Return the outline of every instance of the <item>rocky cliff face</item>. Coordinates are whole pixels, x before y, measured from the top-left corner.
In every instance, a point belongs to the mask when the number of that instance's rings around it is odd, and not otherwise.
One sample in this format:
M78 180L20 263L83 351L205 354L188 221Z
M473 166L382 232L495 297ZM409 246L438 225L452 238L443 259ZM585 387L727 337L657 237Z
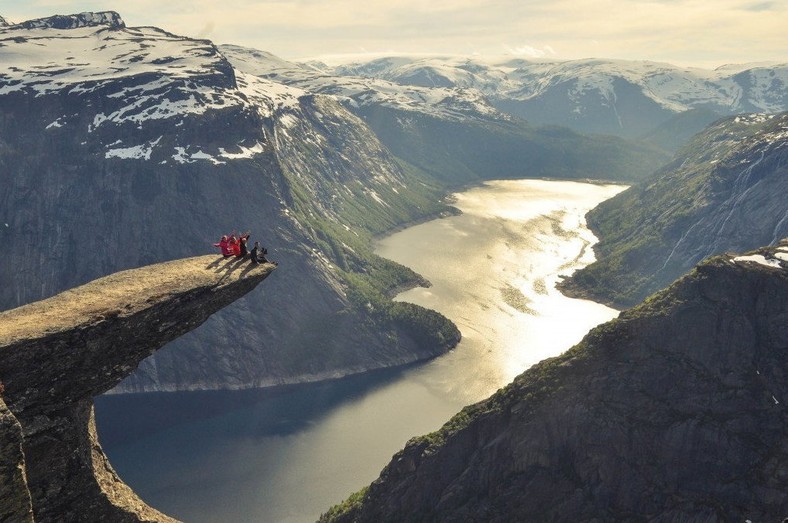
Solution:
M22 429L19 423L7 407L0 396L0 520L27 523L33 521L32 504L26 478L24 453L22 447Z
M412 307L406 312L428 321L409 321L379 298L389 288L418 280L413 273L374 257L368 241L372 235L442 208L436 201L437 190L412 180L364 124L330 97L318 96L237 71L211 42L180 37L156 28L127 28L115 13L88 13L66 17L55 17L0 28L0 61L7 66L0 74L0 170L8 175L0 178L0 239L9 255L0 267L0 308L13 308L122 269L213 251L220 234L249 230L283 267L265 291L239 300L230 314L220 313L210 320L211 328L174 343L122 386L127 390L241 388L319 379L426 358L441 353L456 342L458 333L445 318ZM382 314L370 319L366 304L378 298ZM361 296L373 279L384 282ZM429 335L446 331L443 341Z
M253 265L247 260L225 259L215 256L202 256L120 272L23 307L0 313L0 378L5 388L0 406L0 514L4 521L174 521L144 504L116 475L97 441L91 398L110 389L131 373L142 360L167 343L202 324L210 315L253 290L275 267L269 264Z
M753 114L734 117L717 122L701 133L678 154L673 162L649 178L603 203L588 214L588 223L601 240L595 247L597 262L574 274L562 288L568 292L624 306L631 306L688 271L703 258L728 251L741 251L775 243L788 234L788 128L788 112L775 115Z
M744 256L727 255L708 260L666 290L590 332L582 342L563 355L535 365L486 401L465 408L437 432L411 441L392 460L373 484L322 519L333 521L608 521L635 520L674 521L779 521L788 514L788 412L788 390L788 240L779 247L762 249Z

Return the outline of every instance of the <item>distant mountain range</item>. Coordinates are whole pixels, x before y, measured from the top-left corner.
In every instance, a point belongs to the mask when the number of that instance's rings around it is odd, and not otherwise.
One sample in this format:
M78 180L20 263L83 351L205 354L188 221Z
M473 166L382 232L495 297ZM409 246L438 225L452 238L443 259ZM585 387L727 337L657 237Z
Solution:
M487 178L536 177L593 178L630 181L641 178L669 159L669 155L653 147L610 137L583 136L566 128L536 126L493 106L493 99L479 89L462 84L450 85L416 85L391 81L376 61L368 69L328 68L322 64L299 64L287 62L269 53L232 45L222 45L219 49L238 70L310 92L331 95L364 120L388 148L401 159L448 184L465 183ZM370 72L380 72L380 77L370 76ZM381 62L400 62L392 59Z
M518 59L485 60L470 58L422 58L390 57L335 67L322 66L324 71L339 75L382 79L402 85L451 89L470 89L484 95L491 105L504 112L521 117L535 124L563 125L583 132L606 133L633 138L640 138L648 135L680 113L695 110L707 112L718 117L745 112L778 112L788 110L788 63L727 65L713 70L686 68L655 62L595 59L560 61L533 61Z

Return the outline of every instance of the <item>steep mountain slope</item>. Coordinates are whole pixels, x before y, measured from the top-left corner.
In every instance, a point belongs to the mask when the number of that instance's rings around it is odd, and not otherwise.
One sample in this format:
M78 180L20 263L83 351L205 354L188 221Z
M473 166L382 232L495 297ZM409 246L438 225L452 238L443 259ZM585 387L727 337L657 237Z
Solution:
M482 179L516 177L598 178L612 180L637 180L669 160L667 155L653 148L635 145L617 138L581 136L567 129L534 127L522 120L495 109L478 89L454 85L403 85L385 79L356 76L339 76L328 71L317 72L314 65L290 64L268 53L242 47L225 45L220 48L236 68L253 75L282 82L312 93L330 94L363 119L392 153L407 163L448 184L454 185Z
M590 212L587 217L589 224L601 240L595 247L598 261L574 274L563 287L566 291L626 306L637 302L686 272L702 258L727 251L740 251L775 243L788 233L788 112L777 115L750 114L719 121L701 133L679 153L674 161L649 179L628 189Z
M234 305L231 313L219 313L199 335L188 335L146 362L124 387L132 390L246 387L328 377L432 356L455 344L459 333L444 317L423 309L389 302L382 293L395 286L419 280L412 272L371 255L369 236L442 208L435 203L437 191L405 174L371 131L332 98L314 95L236 71L211 42L180 37L152 27L128 28L116 13L87 13L32 21L0 29L0 62L9 66L0 73L0 170L8 175L0 178L0 239L9 253L0 269L0 308L12 308L117 270L216 250L211 245L222 234L247 229L269 249L281 268L264 291L256 291Z
M25 472L25 459L22 447L22 427L7 407L1 396L0 399L0 502L0 520L5 521L11 521L23 523L33 523L32 505Z
M648 143L667 151L677 151L695 135L720 118L719 114L709 109L703 108L695 108L677 114L650 131L640 137L643 142Z
M533 366L489 399L465 408L436 433L410 440L370 486L324 516L323 521L387 522L402 521L779 521L788 514L788 414L785 406L788 396L788 240L779 248L763 249L745 256L721 256L700 264L692 273L620 317L591 331L582 342L563 355Z
M584 132L609 133L632 138L650 133L677 114L694 109L709 110L720 116L746 112L778 112L788 110L788 64L750 64L725 66L712 70L678 67L670 64L641 61L591 59L563 61L509 59L487 60L450 57L422 58L394 57L341 66L334 70L335 74L380 78L405 85L472 88L480 91L500 110L539 124L562 125ZM685 120L685 131L689 136L703 128L691 120Z

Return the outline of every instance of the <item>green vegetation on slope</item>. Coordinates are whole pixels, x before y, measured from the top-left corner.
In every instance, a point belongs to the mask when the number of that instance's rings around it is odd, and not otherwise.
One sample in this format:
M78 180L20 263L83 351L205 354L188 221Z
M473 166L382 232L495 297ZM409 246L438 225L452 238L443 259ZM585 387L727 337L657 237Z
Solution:
M640 137L640 140L659 148L669 153L674 153L687 143L696 133L700 132L711 123L721 118L719 114L709 109L701 108L697 108L679 113L667 121Z
M342 283L349 303L348 318L358 329L381 332L391 343L398 344L397 338L403 333L423 349L444 351L454 346L459 340L459 331L452 322L437 312L410 303L392 302L391 297L396 290L426 283L422 277L406 267L376 255L372 249L373 238L401 224L445 212L448 208L439 202L442 192L440 186L416 177L407 168L402 171L404 182L395 194L385 195L385 206L366 195L361 185L349 185L349 193L336 200L334 209L343 223L313 212L314 205L297 177L287 174L293 203L292 210L300 224L306 227L316 247L334 266L334 273ZM351 356L324 346L321 358L337 357L352 368L354 362ZM314 332L322 335L339 327L343 322L341 318L327 318L323 326Z
M718 121L697 136L681 149L674 160L648 178L593 209L587 216L588 224L601 241L595 246L597 261L576 273L561 285L562 290L574 295L582 296L624 307L632 306L651 293L663 287L687 270L707 253L716 254L726 249L745 250L772 240L761 238L751 229L742 234L750 236L750 244L736 244L737 238L723 238L718 246L713 245L711 236L720 234L725 215L715 220L715 214L734 205L729 200L742 196L737 205L746 203L742 193L749 188L736 186L736 181L751 164L758 169L751 183L769 176L779 178L780 160L770 161L761 136L777 130L787 118L783 115L759 122L736 117ZM770 220L762 220L769 233L785 208ZM774 190L759 197L780 199L779 192ZM769 209L765 199L757 206Z

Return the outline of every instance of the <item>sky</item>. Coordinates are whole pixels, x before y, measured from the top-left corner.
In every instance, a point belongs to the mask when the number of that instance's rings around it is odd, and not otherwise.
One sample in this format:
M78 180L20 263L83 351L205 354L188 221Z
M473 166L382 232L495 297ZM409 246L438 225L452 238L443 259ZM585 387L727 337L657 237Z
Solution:
M678 65L711 68L726 64L771 61L788 62L788 0L369 0L83 0L0 0L0 15L14 22L58 14L108 10L118 11L128 26L153 25L177 34L212 39L216 44L230 43L262 49L289 60L320 58L331 62L395 54L506 56L541 59L611 58L662 61Z

